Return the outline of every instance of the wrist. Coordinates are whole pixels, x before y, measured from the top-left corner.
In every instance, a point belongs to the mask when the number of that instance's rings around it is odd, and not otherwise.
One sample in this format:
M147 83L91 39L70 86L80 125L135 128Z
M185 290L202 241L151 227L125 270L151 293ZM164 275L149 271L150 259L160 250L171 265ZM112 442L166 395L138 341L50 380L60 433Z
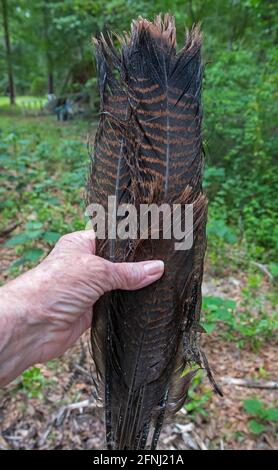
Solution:
M32 284L24 274L15 280L0 288L0 384L4 385L12 380L29 367L38 362L40 338L42 327L41 323L33 313L33 301Z

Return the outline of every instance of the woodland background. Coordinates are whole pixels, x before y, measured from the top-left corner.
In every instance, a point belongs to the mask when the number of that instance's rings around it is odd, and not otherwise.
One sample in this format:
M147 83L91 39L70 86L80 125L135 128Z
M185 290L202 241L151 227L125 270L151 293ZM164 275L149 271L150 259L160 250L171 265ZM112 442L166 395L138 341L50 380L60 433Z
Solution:
M203 59L206 64L203 95L204 111L204 141L206 153L205 187L209 198L208 248L203 301L203 324L208 334L203 340L210 362L225 393L224 399L214 397L204 373L198 372L187 403L174 424L167 425L160 444L164 448L241 449L266 449L278 447L277 436L277 325L278 232L277 217L277 133L278 115L277 100L277 2L270 0L220 0L122 1L74 0L54 1L0 0L0 213L0 279L2 284L38 263L63 233L85 228L83 196L88 162L87 135L93 136L97 123L98 101L96 75L91 38L108 27L118 33L129 29L130 21L140 15L151 19L156 13L169 11L175 14L179 45L182 46L185 29L200 21L204 35ZM103 418L92 393L91 364L86 337L61 359L31 368L14 382L0 392L0 449L69 448L104 448ZM74 96L81 92L90 97L89 103L66 122L57 121L55 115L46 110L47 94L54 93L58 96ZM235 379L243 380L241 386L235 384Z

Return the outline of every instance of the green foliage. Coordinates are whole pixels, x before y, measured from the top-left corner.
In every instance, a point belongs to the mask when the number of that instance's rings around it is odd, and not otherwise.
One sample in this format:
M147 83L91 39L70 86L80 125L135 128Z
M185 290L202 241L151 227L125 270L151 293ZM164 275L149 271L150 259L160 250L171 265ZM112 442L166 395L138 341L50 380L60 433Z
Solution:
M208 334L215 330L218 322L223 322L226 324L230 325L234 324L234 313L236 305L235 301L231 300L226 300L219 297L208 296L203 298L203 308L205 321L204 326Z
M20 389L26 393L29 398L43 398L43 393L44 389L48 382L41 372L40 368L36 367L32 367L27 370L22 374L21 378Z
M252 433L256 434L260 434L266 430L269 424L278 422L278 408L272 407L267 406L261 401L255 398L253 399L248 399L243 402L243 407L246 412L250 415L256 419L249 420L249 428Z
M82 204L88 158L86 146L81 140L86 124L82 123L72 124L70 128L65 126L58 127L53 119L44 118L39 124L35 119L24 120L18 118L16 129L14 131L13 120L5 117L0 128L1 139L0 152L0 165L1 169L0 178L0 207L1 215L0 230L17 222L21 224L5 243L6 247L14 250L18 258L9 266L16 275L21 265L31 266L36 263L46 254L61 235L69 231L80 229L84 227L83 205Z
M38 77L38 76L34 78L30 86L30 93L33 95L37 96L41 96L45 94L46 90L46 78L44 77Z
M266 339L274 338L277 333L278 327L278 315L274 312L271 314L263 310L259 299L254 298L252 293L247 289L243 292L245 298L240 307L240 310L236 310L236 302L232 300L227 300L219 297L209 296L203 298L203 321L205 330L210 333L217 329L219 335L230 341L236 341L241 348L249 345L254 349L258 349Z
M278 263L270 263L269 266L269 270L273 277L276 278L278 277Z
M106 2L87 0L48 1L42 0L35 2L9 0L9 18L16 86L19 92L46 95L48 78L52 74L57 95L65 90L83 89L90 93L93 106L98 106L95 64L92 60L92 49L90 38L106 28L110 28L118 33L128 30L131 20L140 15L151 18L159 12L171 11L176 17L179 47L183 44L185 26L191 27L195 23L201 22L204 33L204 61L206 65L204 83L204 131L207 162L205 184L210 200L208 233L210 258L216 271L220 271L219 259L223 260L222 266L228 263L237 268L244 261L247 267L250 260L257 259L266 264L273 263L277 256L278 230L277 210L275 205L278 184L277 173L273 169L278 147L275 131L278 121L278 109L273 105L277 92L278 75L277 70L278 55L275 40L277 32L277 8L275 0L247 0L243 2L228 0L199 0L185 2L181 0L148 2L144 0L135 1L111 0ZM0 89L4 95L7 87L7 74L0 81ZM48 152L46 141L36 150L45 156ZM64 175L65 185L70 184L73 180L69 172ZM5 55L0 53L0 68L5 70ZM80 177L75 166L75 185ZM241 259L237 259L240 251Z
M202 370L198 370L192 381L188 394L188 400L184 406L187 412L194 418L199 415L206 417L208 414L206 408L213 393L211 389L206 387L202 384L202 380L203 374ZM187 371L184 371L185 374Z
M32 105L33 108L36 109L41 106L45 105L47 101L45 97L40 96L39 99L37 96L29 95L26 95L22 96L17 96L16 104L18 109L13 111L18 111L18 114L20 114L20 109L25 107L28 106L28 107ZM9 100L8 96L0 96L0 108L5 110L6 111L10 111L10 109L8 109L9 105Z
M230 226L241 242L246 242L251 255L260 258L272 261L278 248L277 215L275 204L278 183L277 174L272 169L278 149L274 129L278 121L277 109L274 109L272 100L277 86L277 51L273 48L261 51L258 46L251 49L244 49L241 44L234 44L231 50L223 50L217 53L212 65L207 66L204 91L205 121L205 128L208 144L208 163L216 166L209 167L206 182L207 190L212 202L210 210L218 215L222 214L222 223ZM229 240L223 233L223 242L234 243L234 236ZM264 66L258 64L258 56L263 58Z

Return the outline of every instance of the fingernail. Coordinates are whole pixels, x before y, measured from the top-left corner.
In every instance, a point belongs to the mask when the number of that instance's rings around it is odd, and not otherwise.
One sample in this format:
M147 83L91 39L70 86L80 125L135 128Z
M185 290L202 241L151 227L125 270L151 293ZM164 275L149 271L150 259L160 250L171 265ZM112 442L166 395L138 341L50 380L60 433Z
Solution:
M144 264L144 270L147 275L153 275L158 274L164 271L164 262L162 261L150 261Z

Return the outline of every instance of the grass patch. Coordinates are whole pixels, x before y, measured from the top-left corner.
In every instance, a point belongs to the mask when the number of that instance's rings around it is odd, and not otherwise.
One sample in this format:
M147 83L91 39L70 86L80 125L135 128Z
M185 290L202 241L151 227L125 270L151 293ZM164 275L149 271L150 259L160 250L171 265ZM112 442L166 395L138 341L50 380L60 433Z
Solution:
M44 106L47 102L47 98L45 97L31 96L17 96L16 99L16 106L20 108L23 108L27 106L32 108L34 109L38 109L42 106ZM10 105L10 100L8 96L0 96L0 107L8 108L12 105Z

